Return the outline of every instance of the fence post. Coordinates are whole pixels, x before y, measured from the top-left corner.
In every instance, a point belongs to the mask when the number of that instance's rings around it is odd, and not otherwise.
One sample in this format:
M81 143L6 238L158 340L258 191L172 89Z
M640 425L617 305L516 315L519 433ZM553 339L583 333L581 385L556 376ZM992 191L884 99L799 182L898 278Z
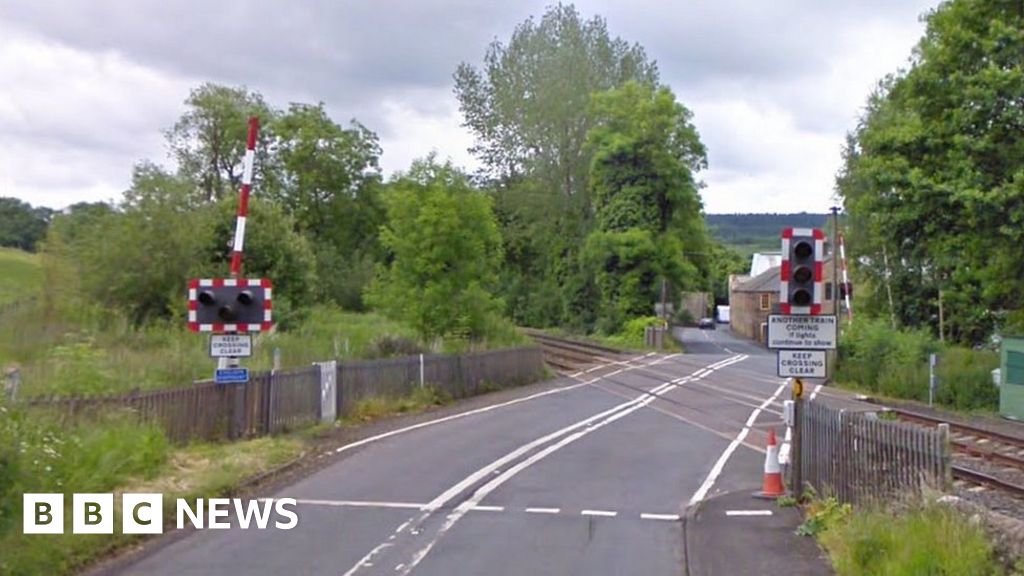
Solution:
M425 386L424 361L424 354L420 353L419 356L419 383L421 389Z
M942 489L947 491L952 485L951 453L950 436L950 428L948 423L940 423L938 427L940 434L940 440L942 447L942 456L941 460L942 470L941 480L943 484Z
M337 362L333 360L332 361L319 363L320 402L319 419L320 423L333 423L337 416Z

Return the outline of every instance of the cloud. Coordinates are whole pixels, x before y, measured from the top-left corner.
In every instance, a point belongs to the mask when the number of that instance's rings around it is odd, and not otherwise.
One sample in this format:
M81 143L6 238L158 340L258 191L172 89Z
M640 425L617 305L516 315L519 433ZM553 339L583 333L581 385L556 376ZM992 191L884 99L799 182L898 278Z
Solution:
M516 26L531 15L539 18L549 1L395 0L391 2L300 0L284 4L268 0L85 2L0 2L0 74L6 88L0 95L0 195L16 195L37 204L60 206L79 200L116 197L128 184L132 163L144 158L166 161L162 133L182 112L187 91L205 81L248 86L282 109L290 102L322 102L339 123L354 117L381 136L385 172L399 170L433 150L461 165L476 166L466 150L473 138L462 126L451 88L453 71L461 60L479 64L491 40L507 41ZM916 17L938 0L782 0L770 3L729 0L710 2L585 0L576 4L583 17L603 15L612 34L643 45L681 101L695 112L694 120L709 150L711 169L703 175L707 211L786 210L828 204L844 132L854 125L861 106L878 77L903 65L922 28Z

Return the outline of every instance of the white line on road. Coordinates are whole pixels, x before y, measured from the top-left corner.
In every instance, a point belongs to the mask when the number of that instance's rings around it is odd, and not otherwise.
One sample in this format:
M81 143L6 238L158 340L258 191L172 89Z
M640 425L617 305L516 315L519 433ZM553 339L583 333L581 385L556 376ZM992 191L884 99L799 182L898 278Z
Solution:
M580 515L587 516L615 517L618 513L616 511L602 510L582 510Z
M641 519L651 520L672 521L678 521L681 517L677 514L661 514L641 513L640 515Z
M760 413L777 398L780 393L786 388L788 382L782 382L774 393L752 412L744 427L719 458L703 483L688 503L688 507L692 507L702 501L712 487L734 451L743 442Z
M818 384L814 389L811 395L810 396L809 400L812 401L815 399L821 389L823 385L822 384Z
M393 545L393 544L386 542L379 545L373 549L357 562L352 568L345 572L342 576L351 576L357 572L361 567L370 567L373 565L371 561L376 554L384 549Z
M458 419L468 416L482 413L550 395L564 392L592 384L604 377L599 377L590 380L545 391L501 403L495 404L440 418L419 423L380 434L347 444L335 449L335 453L339 453L400 434L425 427ZM614 375L633 368L638 368L643 366L631 366L611 373L605 376ZM629 363L649 357L651 353L628 359ZM679 354L674 354L662 358L648 365L666 360Z
M509 453L467 477L434 499L427 507L421 522L432 512L451 500L489 474L491 470L499 468L536 448L565 436L561 439L511 467L476 490L470 498L464 501L448 516L431 541L415 553L401 574L406 576L422 561L445 533L473 507L477 505L488 495L521 471L567 445L650 404L660 396L691 380L694 376L688 376L665 383L635 398L531 442ZM744 360L749 356L743 355L728 358L703 368L709 374L716 370ZM659 359L650 365L678 356L674 354Z
M493 506L477 505L473 507L472 506L471 510L476 511L484 511L501 512L506 509L502 506Z
M341 507L368 507L381 508L414 509L421 510L427 505L423 503L395 502L373 501L326 500L296 499L296 503L302 505Z
M525 511L526 513L549 514L557 514L560 512L560 508L541 508L533 507L531 508L526 508Z
M773 516L773 511L771 510L726 510L726 516Z

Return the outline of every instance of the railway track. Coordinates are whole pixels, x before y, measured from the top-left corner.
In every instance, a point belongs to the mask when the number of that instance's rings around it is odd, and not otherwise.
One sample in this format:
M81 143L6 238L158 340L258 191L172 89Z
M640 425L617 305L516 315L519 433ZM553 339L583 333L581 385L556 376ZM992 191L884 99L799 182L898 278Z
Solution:
M950 445L956 451L969 457L1013 469L1013 474L1024 478L1024 438L958 422L954 422L908 410L891 407L887 409L903 420L929 425L948 424L950 429ZM951 465L954 478L974 484L986 486L1024 498L1024 483L1008 479L960 462Z
M556 370L567 372L573 372L601 361L613 360L619 357L623 351L590 342L550 335L540 330L525 328L520 330L539 344L544 353L545 361Z

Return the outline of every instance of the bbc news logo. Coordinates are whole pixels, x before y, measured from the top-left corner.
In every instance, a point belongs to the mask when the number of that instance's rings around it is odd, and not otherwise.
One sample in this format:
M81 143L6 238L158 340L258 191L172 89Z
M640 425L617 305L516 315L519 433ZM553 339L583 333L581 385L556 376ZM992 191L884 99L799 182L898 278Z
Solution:
M269 529L289 530L297 527L296 500L291 498L250 500L221 498L200 499L191 504L185 499L176 499L175 512L177 529L182 529L189 525L197 529L230 529L232 513L240 529ZM104 493L77 494L72 495L72 534L113 534L115 519L114 494ZM121 495L121 531L125 534L161 534L164 527L163 494L155 493L126 494ZM23 494L23 533L28 534L63 534L65 529L64 516L65 495L61 494L27 494Z

